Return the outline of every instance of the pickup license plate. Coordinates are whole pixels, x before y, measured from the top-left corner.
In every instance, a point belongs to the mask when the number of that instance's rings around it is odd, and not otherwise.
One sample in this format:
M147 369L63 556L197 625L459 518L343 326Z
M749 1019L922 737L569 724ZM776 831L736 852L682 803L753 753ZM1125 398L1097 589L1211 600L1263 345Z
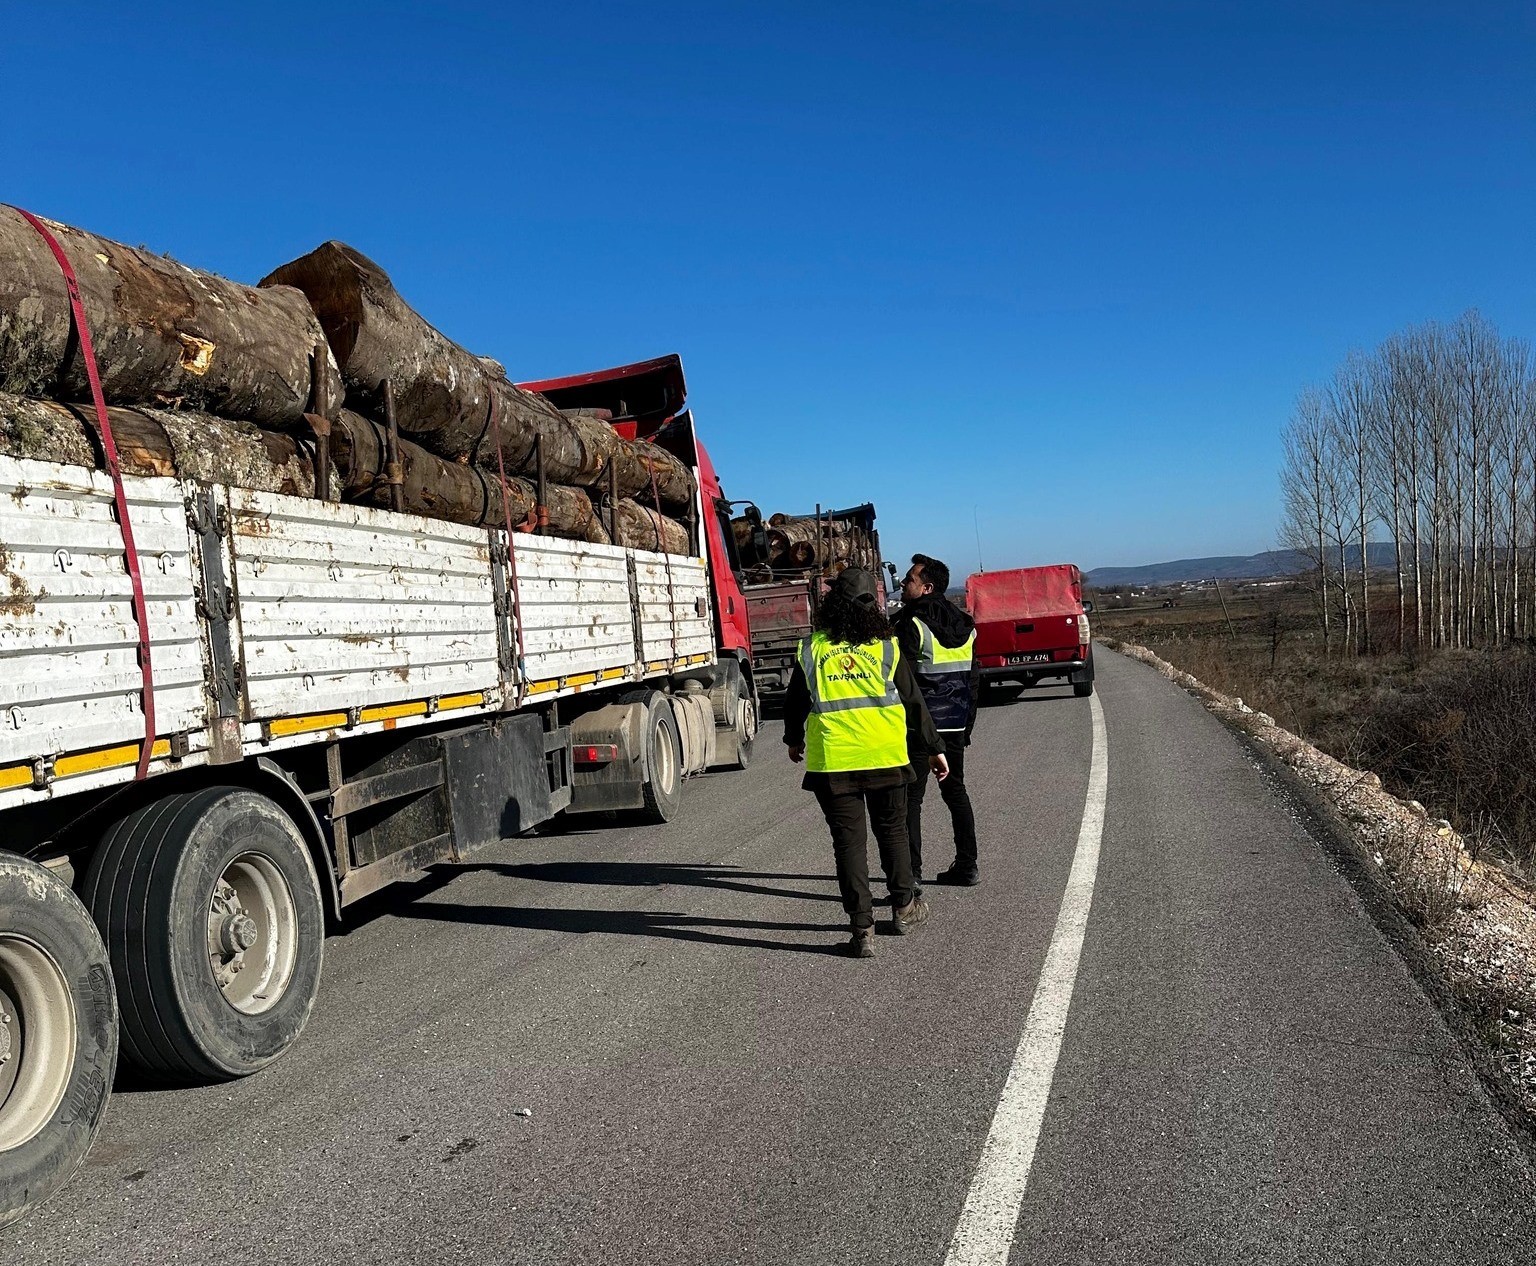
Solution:
M1012 654L1005 657L1005 664L1010 665L1020 665L1040 663L1047 663L1051 661L1051 652L1033 652L1029 653Z

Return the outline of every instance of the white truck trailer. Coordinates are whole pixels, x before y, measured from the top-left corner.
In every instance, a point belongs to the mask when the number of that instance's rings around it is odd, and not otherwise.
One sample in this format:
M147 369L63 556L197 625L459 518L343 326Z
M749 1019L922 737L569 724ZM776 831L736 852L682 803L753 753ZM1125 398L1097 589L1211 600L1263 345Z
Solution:
M77 1169L102 1119L119 1054L151 1078L180 1081L241 1077L274 1060L296 1040L317 994L325 929L351 902L435 863L460 861L563 812L627 809L660 821L676 813L685 775L747 761L756 716L746 638L719 610L745 611L721 525L719 485L684 413L657 435L698 477L688 556L459 525L385 510L166 478L125 478L152 653L154 732L144 770L145 701L127 558L108 476L82 467L0 458L0 1226L20 1217Z

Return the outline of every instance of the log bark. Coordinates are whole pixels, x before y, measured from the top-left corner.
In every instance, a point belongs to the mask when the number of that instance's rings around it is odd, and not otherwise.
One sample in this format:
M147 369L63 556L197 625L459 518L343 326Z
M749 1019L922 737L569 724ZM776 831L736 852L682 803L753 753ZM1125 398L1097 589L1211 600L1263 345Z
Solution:
M689 554L688 531L684 525L630 499L624 499L617 503L618 539L615 543L631 548L683 555Z
M533 473L535 440L542 437L545 480L584 487L605 486L610 462L617 470L621 496L635 496L651 486L653 469L663 506L686 506L694 494L691 474L679 460L652 445L623 440L601 417L583 409L564 414L539 395L519 389L507 379L498 362L471 353L438 331L403 300L380 265L343 243L332 241L270 273L260 285L295 286L308 296L342 372L349 407L376 420L383 421L383 383L388 377L394 392L398 426L403 433L444 459L496 467L496 454L490 427L491 399L498 404L502 455L510 472Z
M259 283L262 287L291 286L303 291L318 318L341 370L349 407L377 420L383 419L383 383L392 381L400 429L441 457L464 460L477 450L487 429L491 392L497 392L505 451L519 469L532 451L534 438L544 427L558 430L564 419L543 397L514 388L499 371L499 365L471 353L439 332L404 301L381 266L340 241L331 241L273 271Z
M525 525L536 506L536 490L530 480L509 476L506 487L507 509L503 510L500 480L480 468L444 460L414 442L400 440L402 506L409 512L471 525L505 527L508 509L514 529ZM389 486L384 480L387 464L387 435L380 425L352 411L342 410L333 424L331 440L333 462L340 477L343 499L388 508L390 504ZM549 535L604 543L609 539L586 492L558 485L546 485Z
M108 414L123 473L136 476L185 478L303 497L315 496L313 448L291 435L262 429L250 423L217 418L204 414L143 408L109 407ZM0 455L105 470L105 459L93 407L0 394Z
M774 514L767 530L772 565L777 568L814 568L831 575L852 565L872 569L877 562L872 537L862 528L835 520L830 522L830 541L827 520L818 521L813 517L796 517Z
M299 425L306 410L328 413L341 405L341 380L315 316L303 294L287 287L259 291L69 226L47 222L75 269L108 403L165 406L272 425ZM62 272L44 240L18 213L0 208L0 392L73 400L88 399L90 392Z
M442 458L403 438L398 444L401 469L401 498L410 513L489 527L506 527L508 509L514 529L520 529L535 510L539 495L529 478L507 477L507 509L502 509L501 479L478 468ZM331 428L330 449L346 500L389 507L390 495L384 476L389 458L389 440L380 424L344 408ZM548 483L544 491L549 534L579 541L607 541L608 534L585 491Z

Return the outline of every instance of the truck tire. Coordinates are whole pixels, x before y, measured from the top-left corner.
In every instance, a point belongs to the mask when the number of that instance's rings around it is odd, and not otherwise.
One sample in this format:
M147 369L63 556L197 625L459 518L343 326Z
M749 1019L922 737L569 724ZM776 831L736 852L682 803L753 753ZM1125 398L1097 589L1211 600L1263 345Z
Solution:
M649 692L645 729L645 780L642 790L644 806L640 813L641 821L658 824L672 820L680 809L682 796L682 759L680 738L670 700L661 692Z
M757 731L757 712L756 701L749 692L743 694L738 705L735 724L736 752L735 757L726 767L737 770L744 770L750 766L753 742Z
M82 1163L100 1127L114 1076L118 1050L118 1021L111 969L103 942L87 911L64 883L34 861L0 854L0 1228L19 1220L72 1177Z
M736 661L729 660L722 663L724 679L710 691L718 728L730 728L731 736L718 741L723 756L713 768L744 771L750 764L752 744L757 728L757 706L751 687Z
M1094 684L1092 680L1084 682L1077 682L1073 683L1073 692L1076 697L1087 697L1093 694Z
M219 786L167 796L144 806L112 826L96 853L83 888L84 899L102 933L117 980L124 1058L153 1080L224 1080L253 1073L292 1046L308 1017L318 989L323 949L324 920L318 881L305 840L295 823L275 802L245 787Z

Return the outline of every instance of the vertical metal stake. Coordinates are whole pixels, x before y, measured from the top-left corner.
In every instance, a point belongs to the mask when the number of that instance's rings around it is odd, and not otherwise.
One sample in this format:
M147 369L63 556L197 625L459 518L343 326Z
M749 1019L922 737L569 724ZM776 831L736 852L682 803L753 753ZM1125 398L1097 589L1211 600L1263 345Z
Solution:
M615 463L610 459L608 470L609 525L610 541L616 545L620 544L620 537L618 523L618 491L617 472Z
M548 515L546 495L546 478L543 443L544 436L540 434L535 437L534 454L535 452L537 503L535 515L536 520L534 532L541 535L548 524Z
M387 450L386 481L389 486L391 507L398 512L404 509L402 480L403 482L398 426L392 382L386 378L383 385L385 414L387 426Z

